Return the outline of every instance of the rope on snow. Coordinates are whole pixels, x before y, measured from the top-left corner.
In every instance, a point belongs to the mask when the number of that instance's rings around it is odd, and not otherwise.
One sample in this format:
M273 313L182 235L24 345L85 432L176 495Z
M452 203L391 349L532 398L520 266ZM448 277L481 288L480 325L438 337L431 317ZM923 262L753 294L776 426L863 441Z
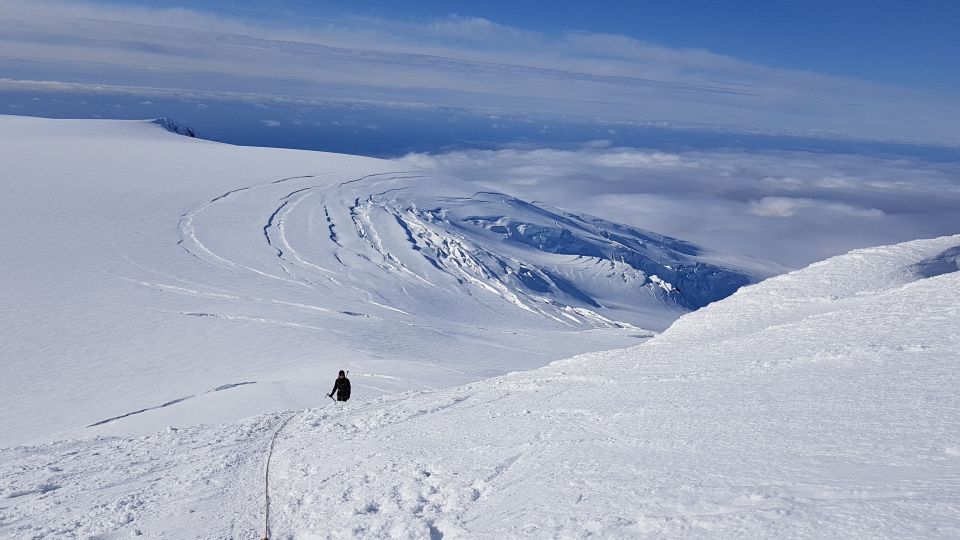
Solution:
M292 411L284 420L274 433L272 437L267 455L264 480L265 519L264 526L264 533L263 540L269 540L271 532L270 527L270 510L271 502L269 489L270 469L270 465L275 443L278 436L290 420L294 418L298 413Z
M270 465L276 440L278 436L284 428L298 413L292 411L284 420L276 430L272 436L267 455L264 479L264 492L265 510L264 533L263 540L269 540L271 532L270 527L270 511L271 501L269 489ZM348 370L345 374L349 374Z

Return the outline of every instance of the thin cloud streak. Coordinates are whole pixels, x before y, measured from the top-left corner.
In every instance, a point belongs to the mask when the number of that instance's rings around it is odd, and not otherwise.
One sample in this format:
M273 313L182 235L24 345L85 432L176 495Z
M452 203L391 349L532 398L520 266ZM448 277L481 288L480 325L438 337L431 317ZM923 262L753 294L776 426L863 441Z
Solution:
M622 36L577 32L549 35L508 27L484 19L456 17L413 23L348 17L318 22L308 31L230 19L183 10L163 10L78 3L6 1L0 19L0 69L14 78L200 91L255 93L399 101L457 107L491 107L609 119L712 123L752 128L836 133L847 135L957 143L954 126L960 123L960 108L955 98L932 97L912 91L817 74L769 68L701 50L671 49Z

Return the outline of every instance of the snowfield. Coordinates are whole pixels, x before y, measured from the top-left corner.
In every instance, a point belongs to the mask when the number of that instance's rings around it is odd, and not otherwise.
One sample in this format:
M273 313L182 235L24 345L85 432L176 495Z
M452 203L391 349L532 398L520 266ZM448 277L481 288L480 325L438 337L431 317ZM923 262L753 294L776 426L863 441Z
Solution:
M779 270L759 263L714 253L676 239L524 201L383 160L316 152L240 147L189 138L189 129L170 122L72 121L0 116L0 148L3 230L0 240L0 323L4 338L0 343L0 446L60 438L143 434L167 427L229 421L278 410L322 404L338 369L350 370L357 397L454 386L521 369L531 369L577 353L630 346L668 326L675 318Z
M775 270L760 263L716 254L674 239L492 193L477 193L468 184L395 168L392 162L318 153L235 147L190 139L142 122L69 122L0 117L3 208L0 369L0 538L514 538L633 537L960 538L960 235L856 251L728 293ZM344 405L324 398L338 368L353 368L354 398Z
M407 393L266 415L224 425L178 429L131 438L104 437L0 450L0 533L15 538L48 537L252 538L269 531L271 538L392 538L633 537L956 538L960 533L960 371L960 274L955 268L926 278L922 270L949 258L960 243L958 235L853 252L750 287L680 319L664 333L631 349L582 355L544 367L438 391ZM269 518L264 471L270 445Z

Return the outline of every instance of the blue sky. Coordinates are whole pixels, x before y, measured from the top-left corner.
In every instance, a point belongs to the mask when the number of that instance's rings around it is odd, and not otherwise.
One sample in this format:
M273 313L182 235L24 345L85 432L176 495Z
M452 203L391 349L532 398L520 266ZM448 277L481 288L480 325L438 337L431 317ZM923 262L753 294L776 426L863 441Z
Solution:
M851 138L960 146L960 94L958 86L958 2L820 1L716 2L437 2L309 2L304 0L103 2L4 0L0 16L0 97L11 114L51 114L36 92L71 94L80 102L113 105L113 112L74 106L76 116L149 117L187 102L200 106L226 102L274 111L248 118L261 129L316 124L329 107L350 102L402 108L413 118L421 111L467 110L488 120L491 130L520 120L545 133L562 120L606 126L611 123L717 129L820 137ZM374 121L355 120L363 129L376 129ZM200 114L187 114L181 119L205 121ZM57 115L70 108L61 103Z
M286 0L236 2L205 0L190 2L162 0L138 4L199 9L227 16L274 20L280 24L305 25L328 19L355 16L414 21L454 15L485 18L496 23L540 32L555 33L573 30L617 34L676 48L698 48L774 67L801 69L947 92L960 91L960 69L956 69L960 51L960 2L949 0L906 1L902 0L782 0L722 2L708 0L688 1L612 1L586 3L581 0L527 1L507 1L423 0L414 2L339 0L326 1ZM119 5L138 2L111 2Z

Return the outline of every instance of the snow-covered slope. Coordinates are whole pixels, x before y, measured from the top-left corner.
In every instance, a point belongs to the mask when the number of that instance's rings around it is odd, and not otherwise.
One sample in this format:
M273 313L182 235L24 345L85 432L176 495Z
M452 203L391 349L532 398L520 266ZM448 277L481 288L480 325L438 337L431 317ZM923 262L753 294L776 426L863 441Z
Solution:
M257 417L221 426L174 429L141 437L70 441L0 450L0 533L13 537L59 537L252 538L270 528L271 538L378 537L410 538L625 537L957 538L960 534L960 271L924 275L929 262L948 260L960 245L960 235L856 251L750 287L681 319L664 333L632 349L587 354L541 368L438 391L395 395ZM265 494L264 464L272 445L269 486Z
M0 116L0 175L2 223L0 270L0 370L0 445L40 440L54 434L137 433L177 425L228 420L291 407L307 407L321 402L338 369L350 369L358 397L415 389L447 387L519 369L529 369L579 352L623 347L664 328L677 317L771 273L769 268L712 254L684 242L587 216L573 215L496 193L477 193L474 185L409 169L389 161L313 152L228 146L177 135L194 132L173 122L61 121Z

